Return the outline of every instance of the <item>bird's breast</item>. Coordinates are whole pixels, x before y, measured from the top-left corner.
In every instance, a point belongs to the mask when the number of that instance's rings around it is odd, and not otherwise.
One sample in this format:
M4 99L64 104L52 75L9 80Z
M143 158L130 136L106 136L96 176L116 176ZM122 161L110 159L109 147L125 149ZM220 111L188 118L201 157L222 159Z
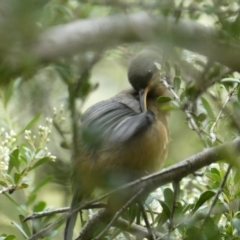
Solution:
M125 168L130 170L134 173L135 172L141 176L158 171L163 163L166 157L168 149L168 131L166 126L160 121L157 118L148 129L143 132L137 137L132 139L128 144L127 148L125 147L121 148L118 155L123 157L121 158L124 163Z
M160 109L155 99L152 101L148 101L148 109L154 114L154 118L151 118L150 122L143 128L137 127L133 129L140 130L131 135L128 133L134 126L138 126L139 120L138 116L145 121L144 118L143 113L136 113L136 122L133 121L125 122L124 131L119 131L119 137L113 137L114 141L105 141L98 147L84 147L88 145L83 144L82 153L80 157L76 159L75 166L79 177L83 181L93 186L106 187L111 187L118 186L148 174L158 171L165 160L168 150L169 135L166 116ZM128 137L123 141L117 141L117 139L125 139L120 136L125 133ZM103 124L108 121L107 115L105 115ZM114 109L114 112L120 110ZM126 110L122 109L120 113ZM89 116L88 119L92 119Z

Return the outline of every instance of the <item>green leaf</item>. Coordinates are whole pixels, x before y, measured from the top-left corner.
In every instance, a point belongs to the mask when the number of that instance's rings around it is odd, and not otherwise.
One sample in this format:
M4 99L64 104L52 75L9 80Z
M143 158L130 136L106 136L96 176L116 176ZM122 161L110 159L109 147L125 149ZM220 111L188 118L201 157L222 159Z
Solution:
M203 122L205 119L206 121L207 115L204 113L202 113L198 115L197 118L198 121Z
M14 185L15 182L11 175L7 174L4 174L5 177L7 181L13 185Z
M220 231L220 230L216 224L214 223L213 219L209 217L205 221L205 223L203 227L203 233L206 235L207 239L221 239L222 237Z
M63 81L68 85L70 84L72 77L72 75L70 67L66 65L58 63L59 64L54 65L55 70L56 70Z
M20 153L21 153L23 157L22 156L21 160L27 163L31 162L33 157L34 157L34 154L36 154L32 152L30 148L29 150L29 148L25 146L22 146L18 149L20 149Z
M176 64L174 64L175 74L175 76L180 76L181 75L181 71L180 67Z
M0 180L0 185L6 187L8 187L7 183L5 183L5 182Z
M173 189L167 188L163 190L165 191L163 192L164 196L165 202L168 206L169 207L171 207L173 203L173 198L174 194L172 190Z
M210 105L206 99L202 97L201 96L201 100L204 107L208 114L210 119L215 119L215 116Z
M195 204L193 203L191 204L187 204L183 205L182 212L183 213L185 213L190 210L193 209Z
M171 101L172 99L170 97L162 96L160 97L158 97L157 100L158 103L166 103Z
M235 101L232 106L233 106L233 109L236 116L238 119L240 116L240 102L236 101Z
M210 172L216 174L220 176L220 173L218 169L213 167L212 167L210 171L212 171Z
M209 190L204 192L203 192L195 205L194 210L193 208L193 212L194 212L201 207L204 203L215 195L215 192Z
M239 86L237 96L238 96L238 100L240 103L240 86Z
M18 86L21 80L21 78L16 79L15 81L11 81L10 84L8 84L4 90L4 94L3 103L5 108L6 108L12 96L14 91Z
M147 208L149 213L151 216L152 222L154 222L154 217L153 208L152 210L151 206L148 206L150 205L145 203L145 207Z
M239 235L240 232L240 219L238 218L233 218L232 221L233 226L237 231Z
M19 149L15 149L10 155L9 166L8 170L8 174L10 174L14 166L19 172L19 167L20 163L18 158L19 156Z
M235 78L225 78L220 81L222 83L236 83L240 84L240 80Z
M18 134L23 134L21 133L25 132L25 130L29 129L37 123L41 116L41 113L37 114L34 118L30 120L31 121L27 123L25 127L21 130L20 131Z
M14 235L9 235L4 239L7 240L11 240L16 239L16 236Z
M18 224L14 222L11 222L22 234L25 238L28 238L28 236L25 232L23 228Z
M16 239L16 236L14 235L9 235L3 234L0 236L0 240L12 240Z
M18 185L19 181L20 177L21 179L21 174L17 172L15 173L14 174L14 180L16 185Z
M28 222L24 222L25 217L23 215L19 215L19 219L22 225L22 227L25 233L29 236L31 236L31 231L27 223Z
M168 219L168 217L165 212L161 212L163 213L158 214L154 221L154 223L158 223L159 226L162 226Z
M50 158L49 157L45 157L43 158L42 158L35 163L29 170L30 171L41 165L50 160Z
M46 206L46 202L42 201L38 202L38 203L34 205L33 210L35 212L40 212L44 210Z
M165 202L161 201L159 201L163 209L163 211L166 215L168 219L170 218L171 214L171 212L168 206Z
M137 215L139 211L139 208L137 204L135 204L131 205L128 209L128 216L129 224L133 223L133 222Z
M175 92L178 92L180 88L181 82L181 78L177 76L175 78L174 76L173 84Z
M187 228L186 235L189 236L196 236L196 232L199 232L199 228L195 227L197 226L194 226Z
M21 185L16 188L19 189L24 189L29 187L29 185L25 183L22 183Z
M211 180L215 182L220 183L222 182L222 179L220 175L218 174L213 173L211 172L207 172L206 175L207 177L211 179Z

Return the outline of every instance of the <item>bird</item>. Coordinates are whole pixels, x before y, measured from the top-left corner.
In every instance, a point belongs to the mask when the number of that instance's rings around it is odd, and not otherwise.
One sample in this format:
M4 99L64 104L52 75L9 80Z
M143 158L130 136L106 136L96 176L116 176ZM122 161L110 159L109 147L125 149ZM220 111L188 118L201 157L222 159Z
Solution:
M73 171L73 196L70 211L70 215L67 220L64 235L64 240L72 240L78 212L72 212L81 204L88 199L93 191L97 188L110 190L141 177L158 171L162 165L168 153L169 134L168 119L169 112L164 109L163 104L158 102L157 99L162 96L170 96L168 89L160 82L161 72L158 67L162 60L160 55L157 51L150 49L144 49L133 58L128 68L128 78L131 88L123 91L111 98L97 103L86 110L81 119L79 138L79 154L73 157L72 165Z

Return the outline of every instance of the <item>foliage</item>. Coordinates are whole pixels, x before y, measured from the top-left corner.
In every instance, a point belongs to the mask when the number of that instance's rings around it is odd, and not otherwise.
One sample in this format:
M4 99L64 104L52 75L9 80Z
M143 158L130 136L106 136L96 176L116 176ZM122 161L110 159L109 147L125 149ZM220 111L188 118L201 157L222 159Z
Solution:
M102 52L88 52L52 62L40 62L30 51L26 51L26 45L30 49L35 38L41 33L56 25L65 24L80 19L89 19L107 16L125 12L132 13L138 11L146 10L157 16L174 17L175 20L188 19L212 26L219 33L215 40L230 45L238 45L240 32L239 23L240 5L238 1L195 1L154 0L138 1L107 1L103 0L83 1L65 0L33 1L27 0L23 2L3 0L0 4L0 8L3 16L0 20L0 81L1 87L0 96L1 100L0 135L0 240L27 239L59 218L58 214L52 214L29 221L24 220L26 216L54 209L64 205L69 205L69 188L66 183L70 181L69 164L71 156L77 149L78 120L91 99L91 93L98 89L98 83L104 83L105 75L120 75L119 80L107 82L105 90L101 90L94 101L98 101L107 94L106 88L113 92L117 85L121 87L122 67L125 71L126 60L132 53L144 47L145 43L122 45L117 48ZM207 147L213 147L239 136L240 126L240 75L225 66L192 52L174 48L167 54L162 65L174 98L158 97L158 103L172 103L164 108L171 112L170 125L172 140L167 166ZM221 161L206 167L200 173L196 173L181 180L178 187L169 185L159 188L148 197L145 203L148 218L153 228L167 237L181 239L240 239L239 188L239 159L231 160L232 169L229 168L229 160L223 155ZM132 204L121 216L131 223L135 223L137 218L140 225L145 226L143 218L139 214L138 204ZM134 239L129 231L111 227L104 239ZM64 224L59 223L43 235L43 239L60 239L63 233ZM162 43L154 42L155 46L170 49ZM89 216L83 215L83 225L87 222ZM178 198L173 196L178 191ZM91 216L93 210L88 210ZM189 45L193 44L189 38ZM237 63L240 59L234 59Z

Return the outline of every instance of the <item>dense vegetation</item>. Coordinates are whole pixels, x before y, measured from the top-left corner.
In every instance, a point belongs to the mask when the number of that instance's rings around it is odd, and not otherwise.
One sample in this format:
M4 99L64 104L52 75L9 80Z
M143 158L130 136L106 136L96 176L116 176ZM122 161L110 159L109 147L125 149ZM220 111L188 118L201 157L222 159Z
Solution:
M91 0L87 1L67 0L23 0L1 0L0 5L0 105L0 240L23 239L62 239L65 218L71 195L71 179L70 160L77 147L78 122L85 109L93 103L110 97L128 86L126 72L129 61L134 54L147 46L153 46L161 50L164 58L163 67L168 76L173 98L158 98L160 102L169 102L171 138L169 154L164 167L170 167L155 178L150 178L137 182L129 187L142 188L150 194L145 205L149 222L154 232L150 235L143 218L136 220L139 210L135 202L128 205L119 213L120 217L104 230L106 239L166 239L240 239L239 189L240 111L240 52L239 48L240 24L240 2L231 0L182 1L172 0ZM83 211L84 230L80 239L91 239L104 232L93 232L101 217L101 210L94 208ZM104 194L96 192L95 199ZM87 222L90 216L93 222ZM97 210L99 215L93 215Z

